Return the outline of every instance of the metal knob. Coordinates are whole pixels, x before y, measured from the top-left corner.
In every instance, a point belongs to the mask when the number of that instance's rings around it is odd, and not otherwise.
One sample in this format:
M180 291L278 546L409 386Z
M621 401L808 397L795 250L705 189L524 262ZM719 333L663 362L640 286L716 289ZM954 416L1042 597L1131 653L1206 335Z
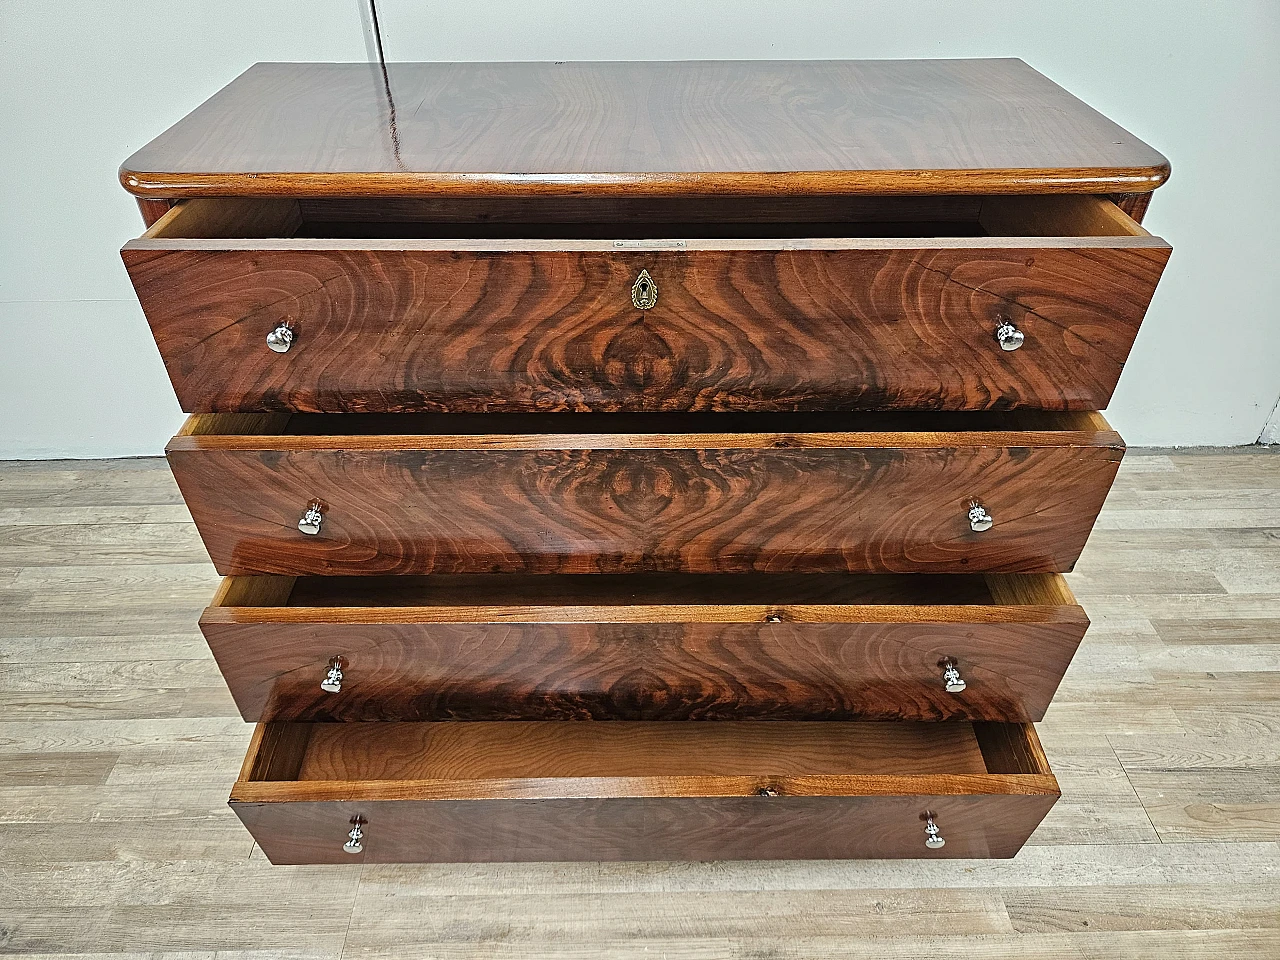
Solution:
M968 513L968 518L972 530L976 532L983 532L988 530L993 526L994 520L982 504L975 502L970 506Z
M780 791L777 787L771 786L760 787L756 792L757 796L764 797L776 797L780 796Z
M770 623L779 623L783 622L782 616L777 614L768 614L765 618L765 622Z
M936 824L932 815L927 815L925 829L926 837L925 844L928 849L940 849L945 846L945 840L940 834L940 829Z
M1008 319L1002 319L996 329L995 337L1003 351L1014 351L1020 348L1025 342L1025 334L1020 330Z
M308 535L314 535L319 534L323 520L322 508L318 502L312 502L297 524L299 531Z
M967 688L967 683L961 676L955 661L950 659L944 659L940 664L943 668L942 678L946 691L953 694L962 692Z
M348 834L348 839L343 846L344 851L350 854L357 854L362 852L363 848L362 840L363 836L362 825L368 822L363 818L357 817L351 819L352 828Z
M292 345L294 338L293 328L286 322L282 322L266 336L267 345L273 352L284 353L288 351Z
M642 270L635 281L631 290L631 296L634 307L641 310L648 310L656 305L658 297L658 288L647 270Z
M329 661L326 675L320 684L322 690L329 693L340 693L343 677L343 658L336 656Z

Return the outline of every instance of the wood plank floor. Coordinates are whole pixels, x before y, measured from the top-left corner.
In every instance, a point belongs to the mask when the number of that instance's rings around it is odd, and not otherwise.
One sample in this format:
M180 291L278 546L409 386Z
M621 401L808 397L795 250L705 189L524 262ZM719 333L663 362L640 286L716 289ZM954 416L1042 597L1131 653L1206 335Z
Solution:
M198 958L723 958L968 957L1209 958L1280 957L1280 455L1255 452L1131 453L1071 583L1095 621L1040 732L1065 794L1024 851L1013 861L271 867L224 804L249 736L194 625L217 581L163 461L0 463L0 955Z

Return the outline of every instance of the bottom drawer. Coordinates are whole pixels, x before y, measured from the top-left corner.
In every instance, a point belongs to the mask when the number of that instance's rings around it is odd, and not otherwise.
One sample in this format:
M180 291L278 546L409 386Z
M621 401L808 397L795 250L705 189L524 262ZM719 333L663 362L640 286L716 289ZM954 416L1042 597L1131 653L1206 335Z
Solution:
M684 860L820 858L1009 857L1017 852L1060 795L1031 725L978 722L536 722L270 723L258 725L230 803L272 863Z

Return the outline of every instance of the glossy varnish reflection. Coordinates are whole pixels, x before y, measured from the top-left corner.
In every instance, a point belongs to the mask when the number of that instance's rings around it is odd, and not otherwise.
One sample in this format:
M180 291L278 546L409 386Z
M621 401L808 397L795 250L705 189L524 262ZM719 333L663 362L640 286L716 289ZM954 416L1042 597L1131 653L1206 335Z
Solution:
M418 222L305 223L298 205L285 201L189 200L122 253L183 409L192 412L247 410L356 411L519 411L921 409L1097 409L1108 402L1169 255L1169 247L1100 197L982 198L971 219L930 224L837 223L540 225ZM653 309L636 309L629 291L643 270L658 283ZM1028 338L1017 352L1001 351L993 332L1007 320ZM267 350L265 336L284 323L295 339L286 355ZM612 236L670 236L678 239L612 240Z
M1017 60L938 61L427 64L260 64L128 160L119 171L149 228L123 255L182 406L195 413L167 448L174 474L223 583L200 623L243 717L260 719L229 802L272 863L1012 857L1060 795L1035 733L1087 623L1059 574L1076 564L1125 449L1095 409L1108 402L1171 251L1139 224L1170 166L1161 155ZM1119 750L1107 729L1066 768L1090 774L1077 843L1118 828L1091 803ZM141 782L94 752L81 763L97 787ZM1157 805L1125 843L1165 839ZM43 946L18 920L0 940ZM965 914L927 904L937 931ZM30 842L26 823L6 844Z
M122 164L121 182L137 195L173 198L200 195L410 196L415 194L640 193L930 193L1141 192L1155 189L1169 174L1166 158L1018 60L975 60L389 64L387 76L369 64L259 64Z
M218 572L344 575L428 573L825 572L1060 572L1072 568L1124 454L1121 440L1097 414L883 415L884 426L915 424L915 428L872 432L813 432L822 415L775 415L774 426L790 423L795 432L701 433L680 429L715 421L721 415L578 415L574 427L629 423L636 433L545 434L538 426L559 416L508 418L506 428L532 423L528 433L442 434L385 434L417 422L423 431L476 428L492 415L199 415L167 447L174 473ZM323 528L317 537L299 534L298 519L312 501L322 504ZM997 520L985 533L972 531L967 511L979 499ZM358 435L312 435L311 430L352 429L368 420L370 432ZM965 430L960 424L992 426L993 430Z
M511 576L487 575L475 577L229 578L201 619L201 627L245 720L524 719L670 720L793 719L1040 719L1089 622L1057 575L957 576L740 575L713 577L667 575ZM948 692L943 682L943 664L954 663L968 684L962 692ZM341 657L342 687L334 693L319 686L335 656Z
M1016 724L725 723L710 724L628 723L260 724L230 802L273 863L595 860L671 860L884 857L1012 857L1059 796L1033 728ZM946 834L943 848L926 848L924 826L929 814ZM353 855L342 848L353 820L361 823L364 848Z

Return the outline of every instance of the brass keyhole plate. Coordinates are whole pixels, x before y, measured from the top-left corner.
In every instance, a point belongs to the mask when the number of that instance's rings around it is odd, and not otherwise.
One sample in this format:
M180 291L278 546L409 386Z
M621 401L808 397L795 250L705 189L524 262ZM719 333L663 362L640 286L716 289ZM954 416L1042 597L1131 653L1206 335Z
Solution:
M658 288L647 270L642 270L633 285L631 291L632 302L635 308L642 310L648 310L656 305L658 297Z

